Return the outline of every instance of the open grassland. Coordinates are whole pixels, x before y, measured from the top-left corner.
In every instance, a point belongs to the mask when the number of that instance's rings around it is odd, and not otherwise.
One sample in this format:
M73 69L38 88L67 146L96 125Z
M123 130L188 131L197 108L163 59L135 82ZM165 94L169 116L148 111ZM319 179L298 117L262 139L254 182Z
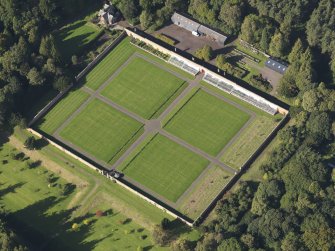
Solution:
M208 161L179 145L160 135L156 135L152 140L147 143L122 170L126 175L169 200L175 202L185 191L200 174L208 164Z
M189 217L194 219L200 215L208 206L213 200L223 189L230 180L232 175L228 173L218 166L213 166L207 171L192 190L188 196L184 198L180 207L182 212Z
M103 95L122 106L144 118L149 119L155 115L160 115L156 113L158 112L162 106L170 101L176 92L184 86L184 81L176 77L170 73L152 64L141 58L136 58L133 59L102 92Z
M273 129L279 124L273 119L261 116L257 116L249 125L232 145L226 150L221 158L223 162L233 168L237 169L241 167L256 150L265 140Z
M199 90L174 116L165 126L166 130L202 150L214 156L216 156L223 148L227 144L249 119L250 115L240 110L234 106L223 101L201 90Z
M90 184L86 187L79 189L75 188L64 194L63 192L68 176L63 177L67 168L56 174L41 166L30 168L26 166L27 161L14 160L10 157L12 153L19 153L9 143L0 149L0 158L9 162L0 162L0 183L1 203L9 214L8 218L11 226L33 250L43 248L43 250L106 250L111 248L117 250L135 250L139 247L145 248L153 245L150 231L137 223L129 212L133 210L132 205L128 205L128 209L123 211L118 208L122 203L113 202L113 196L127 197L132 195L112 183L112 191L107 194L103 184L108 180L101 177L101 191L91 194L81 194L81 190L89 190L93 189L92 175L85 176L83 170L77 170L75 175L80 174L79 180L86 178L85 183ZM150 205L134 196L132 203L139 202L138 207L142 205L147 212L141 210L138 214L151 212L153 217L158 216L163 217L163 212ZM105 212L105 216L99 217L95 216L95 212L99 210ZM111 196L109 195L118 192L118 189L122 190L120 194ZM78 229L72 229L73 224L78 224ZM54 152L53 158L61 156ZM89 199L82 198L78 199L80 194ZM47 160L42 163L51 164ZM154 250L162 249L155 246Z
M168 69L172 70L182 76L191 79L195 77L178 68L168 63L157 57L152 55L137 47L130 43L130 38L126 37L96 66L81 80L83 84L92 89L97 90L103 83L107 81L110 76L121 66L126 62L128 58L136 52L137 53L144 55L149 59L160 64Z
M70 59L72 55L76 55L81 56L79 55L83 49L93 41L102 33L102 29L93 24L82 19L80 19L63 27L58 31L55 32L55 36L58 48L59 48L62 58L66 61Z
M71 92L61 99L61 101L39 121L38 120L37 128L49 134L53 134L57 129L71 114L77 110L80 106L89 96L88 94L82 91L78 90L77 91Z
M69 123L60 133L61 137L79 147L83 150L91 154L97 158L106 162L113 162L118 154L126 148L139 134L143 125L124 114L118 111L99 100L95 99L89 103L86 108Z

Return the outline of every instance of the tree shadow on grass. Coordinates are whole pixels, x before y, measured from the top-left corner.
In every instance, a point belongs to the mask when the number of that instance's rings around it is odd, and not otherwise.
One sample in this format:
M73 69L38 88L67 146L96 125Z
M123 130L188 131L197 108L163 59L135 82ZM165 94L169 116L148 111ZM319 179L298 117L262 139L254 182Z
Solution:
M90 220L89 224L85 224L82 222L85 217L91 217L93 215L86 215L84 217L72 218L72 214L77 208L68 209L55 212L51 212L56 205L62 202L65 198L58 198L51 196L27 207L12 213L8 214L7 218L10 225L20 237L25 240L32 250L46 250L50 251L55 250L81 250L85 251L91 250L102 240L109 237L108 236L92 241L84 241L91 234L93 225L96 220ZM74 223L79 225L73 230Z
M14 185L10 185L6 188L0 190L0 201L1 199L1 198L7 194L11 193L15 193L18 188L22 187L25 183L24 182L20 182Z

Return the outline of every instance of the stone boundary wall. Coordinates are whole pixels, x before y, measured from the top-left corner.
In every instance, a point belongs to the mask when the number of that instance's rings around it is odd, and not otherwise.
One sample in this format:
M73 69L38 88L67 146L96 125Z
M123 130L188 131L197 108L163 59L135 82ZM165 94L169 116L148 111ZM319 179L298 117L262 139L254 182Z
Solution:
M289 112L285 109L281 107L254 93L238 85L232 81L210 70L205 67L194 62L188 59L187 59L175 52L165 48L152 41L149 39L145 38L138 34L128 29L125 29L125 32L130 36L140 40L152 46L153 48L162 52L178 58L181 59L191 66L198 69L203 72L206 73L210 74L218 78L222 79L227 83L232 85L238 90L247 94L248 95L253 97L257 99L257 100L261 100L277 110L281 113L285 115Z
M194 225L198 225L204 220L204 216L208 214L216 205L216 204L225 193L236 183L242 174L249 166L259 155L259 154L263 152L264 148L271 142L273 138L281 127L286 123L288 116L289 115L285 115L285 116L275 128L271 131L263 142L256 150L245 162L240 168L240 170L235 172L235 174L231 179L223 188L208 206L198 217L198 218L194 220Z
M32 125L42 117L46 114L45 113L49 111L65 94L73 87L73 82L71 85L67 87L64 91L61 92L54 98L44 107L38 112L28 124L28 127L32 126Z
M122 32L112 43L108 46L90 63L75 77L76 81L78 81L85 75L103 59L111 50L115 48L118 43L122 41L126 36L127 35L126 32Z
M116 179L111 176L105 171L95 166L76 155L71 152L53 141L34 130L35 129L28 128L27 130L31 133L40 138L42 138L45 140L51 145L74 158L90 168L98 172L117 184L121 186L135 195L140 197L149 203L153 205L167 213L171 216L179 219L189 226L192 227L194 222L192 222L176 214L154 201L150 199L141 193L123 183L121 180Z
M104 49L104 51L99 54L94 60L85 67L85 69L80 72L75 78L76 82L77 82L85 75L95 66L100 62L102 58L103 58L114 48L127 36L125 32L122 32L109 46ZM64 91L61 92L55 97L43 108L38 112L28 124L28 127L32 126L32 125L47 113L64 95L70 91L70 89L77 83L72 83L71 85L67 87Z

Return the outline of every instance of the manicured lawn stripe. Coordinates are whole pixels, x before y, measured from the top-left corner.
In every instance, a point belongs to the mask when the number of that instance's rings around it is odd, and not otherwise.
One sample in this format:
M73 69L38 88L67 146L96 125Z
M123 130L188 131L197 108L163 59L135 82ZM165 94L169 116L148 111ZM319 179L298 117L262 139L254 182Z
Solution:
M78 115L60 132L60 136L96 157L97 158L106 162L111 162L115 161L115 157L121 150L125 149L134 136L139 137L138 133L143 126L143 125L124 114L118 111L99 100L96 99L89 103L87 107Z
M190 79L194 79L194 77L186 72L174 66L155 56L150 54L143 50L135 46L130 43L130 38L126 37L96 66L85 76L81 80L86 86L96 91L104 82L108 80L117 69L126 62L128 58L136 52L140 54L145 55L146 57L183 76Z
M141 58L134 58L121 72L102 92L103 95L122 106L146 119L150 119L163 105L169 101L171 96L183 86L184 81L165 71Z
M82 79L86 86L94 90L98 90L99 86L103 84L135 51L135 47L130 45L128 38L123 40L96 66Z
M62 125L62 124L71 114L77 110L84 101L88 99L89 95L81 90L77 90L70 93L63 97L61 101L39 121L37 127L41 130L51 135L56 131L58 127Z
M200 90L185 104L165 126L166 130L191 144L212 155L216 156L249 119L250 115L232 105L227 103L201 90Z
M160 135L156 135L143 148L122 170L125 174L155 192L171 201L176 202L179 198L206 167L208 165L208 161L176 143Z

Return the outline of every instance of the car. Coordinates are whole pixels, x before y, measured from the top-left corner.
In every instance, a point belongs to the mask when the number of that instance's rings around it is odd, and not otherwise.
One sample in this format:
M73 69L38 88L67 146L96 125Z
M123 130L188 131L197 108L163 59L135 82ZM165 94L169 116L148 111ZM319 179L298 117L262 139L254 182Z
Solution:
M200 36L199 32L195 31L192 31L192 35L197 36L195 37L199 37Z

